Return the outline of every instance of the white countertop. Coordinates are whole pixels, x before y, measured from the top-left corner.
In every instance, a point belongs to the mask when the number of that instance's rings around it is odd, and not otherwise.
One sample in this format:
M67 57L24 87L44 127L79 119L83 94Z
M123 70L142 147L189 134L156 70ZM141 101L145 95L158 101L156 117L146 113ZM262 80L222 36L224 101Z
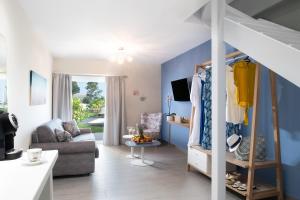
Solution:
M58 155L58 150L52 150L50 151L43 151L42 155L43 163L39 165L31 166L25 164L25 161L27 158L26 152L23 152L23 157L15 160L5 161L0 161L0 200L34 200L38 199L44 187L47 180L52 173L52 169L57 159Z

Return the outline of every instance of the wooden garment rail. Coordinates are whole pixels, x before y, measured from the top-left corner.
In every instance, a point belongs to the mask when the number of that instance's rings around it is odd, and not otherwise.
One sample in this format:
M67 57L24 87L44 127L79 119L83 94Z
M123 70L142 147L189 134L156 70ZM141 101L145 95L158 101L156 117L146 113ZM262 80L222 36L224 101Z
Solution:
M278 116L278 110L276 88L276 75L273 71L269 70L271 92L272 104L272 110L274 135L275 156L275 160L270 162L275 164L262 166L265 168L275 167L276 171L276 188L271 187L265 190L253 190L254 181L255 175L255 170L259 169L256 161L255 162L256 146L256 133L257 127L258 109L260 89L260 75L261 65L257 63L256 71L255 75L254 92L253 106L252 123L251 131L250 152L248 168L247 191L243 192L237 190L233 190L245 196L247 200L260 199L270 197L276 197L280 200L283 200L282 175L281 157L280 144L280 138ZM199 69L201 68L205 70L208 65L209 67L212 63L210 60L201 64L195 65L194 73L197 74ZM195 107L192 107L191 117L190 124L190 130L189 134L191 135L192 130L194 121ZM226 59L227 59L236 57L244 53L237 51L226 55ZM190 165L188 163L188 170L190 169ZM230 185L226 187L231 188Z
M196 64L194 68L194 74L198 73L199 68L205 69L206 67L211 65L212 63L212 61L210 60L208 61L207 61L201 64ZM227 59L236 57L242 54L243 54L243 53L239 51L234 51L236 52L233 52L229 54L228 54L224 57Z

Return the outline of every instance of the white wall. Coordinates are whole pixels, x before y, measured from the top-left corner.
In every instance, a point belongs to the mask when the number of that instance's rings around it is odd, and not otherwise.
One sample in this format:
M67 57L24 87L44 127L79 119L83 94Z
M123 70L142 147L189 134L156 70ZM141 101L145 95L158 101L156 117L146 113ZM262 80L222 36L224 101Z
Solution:
M52 58L49 52L42 44L39 38L33 33L33 29L22 9L15 0L0 0L0 33L6 37L8 50L7 61L8 96L8 106L9 112L16 114L20 126L15 139L15 146L18 148L22 148L26 149L30 143L31 135L32 131L39 125L51 119L51 88ZM29 73L31 69L48 79L47 80L47 102L45 105L33 106L29 106Z
M161 112L161 72L160 65L150 64L146 64L128 63L121 65L115 64L105 60L81 59L68 59L58 58L54 60L53 68L54 72L67 73L67 74L80 75L94 74L101 75L124 75L128 76L125 81L126 85L126 99L127 125L134 125L140 121L140 112ZM133 96L133 90L139 90L140 96ZM147 100L143 101L139 101L141 96L145 96Z

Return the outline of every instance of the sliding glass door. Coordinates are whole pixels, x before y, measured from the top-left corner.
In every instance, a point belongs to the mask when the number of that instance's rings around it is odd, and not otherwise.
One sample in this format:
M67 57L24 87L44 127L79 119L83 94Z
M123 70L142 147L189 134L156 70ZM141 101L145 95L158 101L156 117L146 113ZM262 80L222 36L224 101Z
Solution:
M102 140L103 136L104 123L105 115L104 117L105 109L105 81L104 77L86 76L72 76L72 83L73 105L73 118L77 121L79 128L90 128L95 135L97 140Z

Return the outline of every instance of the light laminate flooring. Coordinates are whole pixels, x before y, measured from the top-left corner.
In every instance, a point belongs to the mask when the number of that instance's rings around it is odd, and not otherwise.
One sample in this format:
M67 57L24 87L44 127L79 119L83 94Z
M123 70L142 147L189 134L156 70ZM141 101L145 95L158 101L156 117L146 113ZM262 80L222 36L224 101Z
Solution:
M186 171L186 153L181 152L173 146L169 145L164 145L157 148L145 148L145 157L156 162L153 166L143 167L134 166L130 164L130 160L125 157L129 152L129 148L125 146L115 147L108 147L98 144L100 152L100 156L96 161L96 172L88 176L60 178L54 178L54 199L57 200L143 200L210 200L211 180L195 171L189 172ZM227 192L226 200L238 200L240 198L233 194Z

